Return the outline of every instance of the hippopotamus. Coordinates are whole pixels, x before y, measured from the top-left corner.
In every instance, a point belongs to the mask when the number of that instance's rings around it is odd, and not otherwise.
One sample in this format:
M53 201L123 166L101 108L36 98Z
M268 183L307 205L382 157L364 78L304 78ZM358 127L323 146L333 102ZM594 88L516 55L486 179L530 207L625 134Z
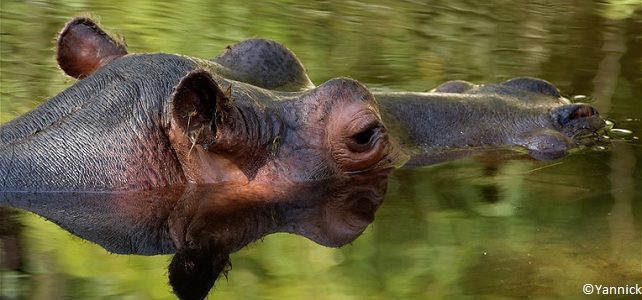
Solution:
M361 83L347 78L332 79L316 87L312 85L299 60L286 48L278 43L257 39L231 47L216 59L206 60L171 54L128 54L125 46L108 35L89 18L80 17L68 22L57 39L57 59L60 66L68 75L81 79L67 89L30 112L0 126L0 186L2 190L48 191L81 190L105 191L151 189L155 187L223 182L243 183L308 181L390 168L398 164L403 155L391 143L374 97Z
M595 107L584 103L570 103L553 84L541 79L526 77L519 77L497 84L475 84L459 80L448 81L427 92L374 92L380 106L384 122L406 148L414 152L413 159L406 165L425 165L466 155L488 149L501 148L526 149L533 158L541 160L557 159L566 155L570 149L593 143L599 138L599 134L606 124Z

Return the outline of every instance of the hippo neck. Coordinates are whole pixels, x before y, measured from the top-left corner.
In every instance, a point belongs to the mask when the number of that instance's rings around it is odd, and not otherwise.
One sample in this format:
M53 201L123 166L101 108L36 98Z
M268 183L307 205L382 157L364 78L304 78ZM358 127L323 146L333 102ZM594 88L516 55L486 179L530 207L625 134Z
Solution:
M47 120L47 124L28 134L0 146L0 164L4 165L0 172L0 189L5 190L55 191L84 190L119 190L146 189L157 186L164 186L185 182L180 167L164 130L164 110L174 85L194 65L170 55L155 55L154 57L140 56L125 57L116 60L95 74L81 81L44 105L50 108L50 103L71 97L76 105L73 109L55 114L57 119L50 120L43 118L49 111L39 108L30 113L30 118ZM88 94L82 87L94 85L99 88ZM132 73L131 63L137 65L136 73ZM8 130L16 132L12 124L8 124Z

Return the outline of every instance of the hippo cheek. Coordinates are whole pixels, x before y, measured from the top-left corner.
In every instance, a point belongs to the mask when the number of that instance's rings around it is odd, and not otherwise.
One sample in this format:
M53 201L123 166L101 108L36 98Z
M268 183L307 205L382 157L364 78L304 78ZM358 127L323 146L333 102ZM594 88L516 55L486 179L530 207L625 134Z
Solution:
M540 160L551 160L558 159L566 155L568 149L572 146L572 141L566 136L559 132L551 130L543 130L527 135L522 144L522 146L526 147L533 158Z

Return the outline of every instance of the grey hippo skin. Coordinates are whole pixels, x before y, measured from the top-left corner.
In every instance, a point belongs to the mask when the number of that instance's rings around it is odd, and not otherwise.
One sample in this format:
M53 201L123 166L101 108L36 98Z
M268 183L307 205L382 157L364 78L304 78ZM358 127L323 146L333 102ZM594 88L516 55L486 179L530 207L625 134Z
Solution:
M449 81L428 92L416 92L374 93L380 105L384 121L391 131L395 132L403 144L415 154L413 158L408 164L428 164L477 151L502 147L520 147L526 149L532 157L542 160L558 159L566 155L569 150L580 145L593 143L598 136L598 132L605 127L605 123L595 108L587 104L573 103L561 96L557 88L549 82L540 79L523 77L496 84L475 85L464 81Z
M0 187L2 191L137 190L190 183L240 182L250 185L254 183L307 181L387 169L399 164L402 155L390 142L372 94L358 82L345 78L333 79L317 87L313 86L298 59L285 47L277 43L258 39L246 41L230 48L215 60L206 60L171 54L128 54L124 46L109 36L90 19L76 18L69 22L58 36L57 61L66 73L81 80L32 111L0 126Z

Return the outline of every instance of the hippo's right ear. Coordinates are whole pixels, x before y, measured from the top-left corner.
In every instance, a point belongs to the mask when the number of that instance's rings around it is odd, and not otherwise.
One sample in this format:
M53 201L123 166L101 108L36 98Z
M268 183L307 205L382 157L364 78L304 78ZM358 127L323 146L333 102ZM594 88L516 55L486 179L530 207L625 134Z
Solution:
M177 126L190 140L191 143L206 145L210 145L214 143L216 137L217 123L220 119L224 119L231 107L230 92L224 92L214 80L210 74L204 70L195 70L186 75L180 82L172 95L171 114L171 122L173 126Z
M90 19L85 17L76 17L66 24L60 33L58 37L56 45L57 49L56 58L60 68L68 75L80 79L90 75L103 66L115 59L127 54L126 47L112 38Z

